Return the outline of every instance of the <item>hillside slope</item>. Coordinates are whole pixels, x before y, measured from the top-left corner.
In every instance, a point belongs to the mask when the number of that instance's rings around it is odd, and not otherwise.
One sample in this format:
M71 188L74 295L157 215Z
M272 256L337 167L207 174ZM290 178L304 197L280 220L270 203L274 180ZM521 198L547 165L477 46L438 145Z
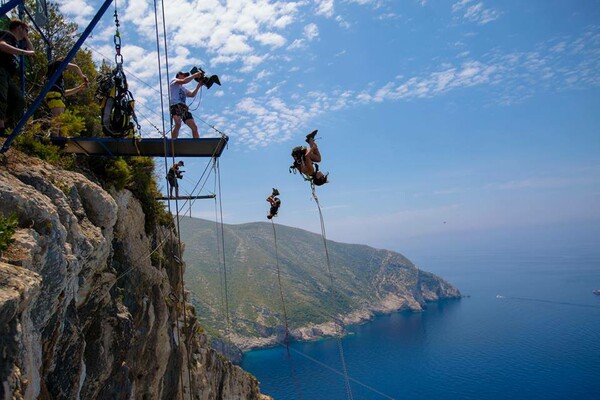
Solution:
M320 235L295 228L276 225L276 231L282 284L290 326L294 337L305 340L334 335L338 326L365 321L377 314L401 310L422 311L428 301L460 297L460 292L441 278L421 270L399 253L376 249L363 245L347 244L331 241L327 242L334 283L334 301L332 297L323 240ZM259 222L239 225L225 225L225 261L227 269L228 302L233 341L243 349L272 345L281 341L284 334L284 321L277 277L272 224ZM181 220L181 232L186 242L186 282L194 297L203 325L217 329L224 336L226 328L223 266L215 222L186 217Z

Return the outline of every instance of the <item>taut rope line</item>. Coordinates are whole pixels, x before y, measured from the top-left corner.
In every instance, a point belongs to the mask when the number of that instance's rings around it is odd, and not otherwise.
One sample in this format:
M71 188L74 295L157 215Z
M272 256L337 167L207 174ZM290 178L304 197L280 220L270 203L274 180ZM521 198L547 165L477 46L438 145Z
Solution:
M322 235L325 251L327 264L327 268L330 282L330 286L332 306L335 305L336 300L333 276L330 263L330 259L328 251L325 227L324 220L320 204L316 192L314 184L311 183L312 195L317 205L319 213ZM337 340L338 348L340 356L347 394L349 400L353 399L344 353L341 339L338 335Z

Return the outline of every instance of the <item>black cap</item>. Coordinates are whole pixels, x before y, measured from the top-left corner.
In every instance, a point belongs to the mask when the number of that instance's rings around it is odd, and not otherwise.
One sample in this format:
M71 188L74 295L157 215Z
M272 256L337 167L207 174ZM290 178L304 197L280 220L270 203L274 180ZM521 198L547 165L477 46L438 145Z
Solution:
M190 73L189 72L179 71L176 75L176 76L180 75L184 75L186 77L190 76Z

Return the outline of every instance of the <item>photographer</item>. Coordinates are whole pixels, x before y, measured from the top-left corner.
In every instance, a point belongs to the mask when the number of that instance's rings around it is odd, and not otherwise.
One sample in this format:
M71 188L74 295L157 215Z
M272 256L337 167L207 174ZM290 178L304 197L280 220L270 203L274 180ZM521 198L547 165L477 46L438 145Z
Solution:
M175 78L170 83L170 112L173 119L174 125L171 135L173 139L177 138L182 121L189 126L192 131L193 138L199 138L198 129L193 117L186 104L186 97L195 97L199 90L203 86L204 71L200 70L192 74L181 71L177 73ZM199 82L193 91L190 91L183 86L195 79Z
M171 166L168 172L167 177L170 189L169 194L169 198L173 198L173 188L175 188L175 197L177 198L179 197L178 188L178 184L177 179L182 179L183 175L183 171L180 171L179 168L184 165L184 161L179 161Z

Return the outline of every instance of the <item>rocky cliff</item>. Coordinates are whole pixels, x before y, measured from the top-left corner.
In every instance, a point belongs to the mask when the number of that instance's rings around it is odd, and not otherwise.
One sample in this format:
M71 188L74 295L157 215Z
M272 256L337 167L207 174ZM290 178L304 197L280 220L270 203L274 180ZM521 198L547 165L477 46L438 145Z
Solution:
M207 399L261 399L257 380L210 348L198 324L193 307L187 303L182 283L183 266L173 260L181 259L178 243L171 230L163 227L148 235L144 227L144 215L139 203L129 191L107 191L94 181L79 173L61 170L41 161L11 150L0 164L0 212L5 216L12 212L18 213L19 227L9 248L0 256L0 399L42 398L81 399L172 399L182 398Z

